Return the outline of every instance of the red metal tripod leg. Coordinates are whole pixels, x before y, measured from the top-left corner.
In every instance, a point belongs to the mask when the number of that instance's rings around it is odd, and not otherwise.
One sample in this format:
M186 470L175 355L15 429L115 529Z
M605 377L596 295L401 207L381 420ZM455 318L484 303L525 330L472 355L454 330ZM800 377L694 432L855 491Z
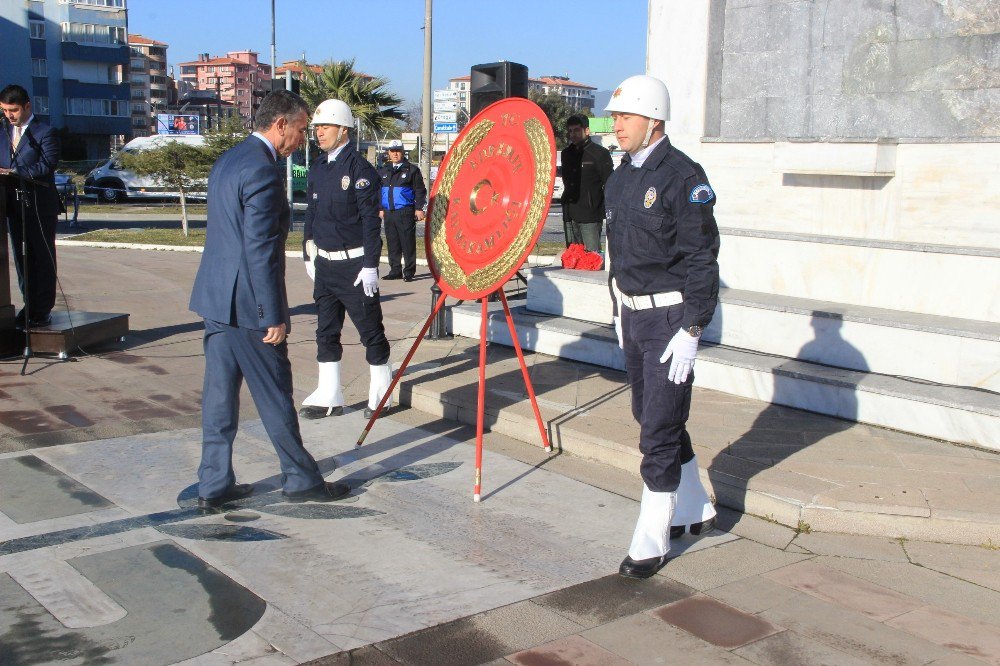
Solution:
M435 305L430 316L425 323L399 368L396 372L389 387L381 399L377 407L357 441L356 446L361 446L388 399L392 394L395 387L401 378L407 366L435 317L445 302L446 294L442 293Z
M479 502L481 498L482 460L485 404L485 375L486 361L487 327L488 320L487 303L488 298L484 296L481 300L480 348L479 369L479 382L478 387L475 466L474 501Z
M506 297L502 288L498 292L503 306L513 346L517 355L527 391L529 396L545 451L551 453L552 449L542 420L529 374Z

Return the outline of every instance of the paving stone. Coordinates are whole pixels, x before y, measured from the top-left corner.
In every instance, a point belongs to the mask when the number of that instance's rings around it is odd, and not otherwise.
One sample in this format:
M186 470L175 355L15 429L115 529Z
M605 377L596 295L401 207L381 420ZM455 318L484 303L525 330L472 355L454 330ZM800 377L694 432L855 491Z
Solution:
M576 666L631 666L632 662L617 656L605 649L578 635L569 636L508 656L506 660L520 666L565 666L569 664Z
M748 613L756 614L794 598L800 593L763 576L754 576L708 590L705 594Z
M889 620L886 624L903 630L949 649L995 664L1000 664L1000 625L978 622L967 617L930 606L926 606Z
M744 538L769 546L780 549L784 549L792 542L796 535L796 531L784 525L748 514L740 513L724 507L717 507L717 521L720 528Z
M717 665L749 664L746 660L728 651L710 644L693 635L648 614L640 613L582 632L582 636L639 666L650 666L674 663Z
M494 659L580 631L581 626L551 611L526 601L462 619L378 644L380 650L390 656L407 664L437 666L465 666Z
M715 599L703 596L694 596L649 612L654 616L719 647L730 649L738 647L784 630L784 628L762 619L758 616L742 612Z
M807 558L808 556L787 553L744 539L703 550L670 561L657 575L666 576L700 591L709 590L739 580L785 566Z
M992 492L973 492L959 486L942 489L934 488L922 488L933 517L949 519L995 523L1000 512L1000 476L997 481Z
M906 488L880 485L881 484L856 484L821 492L816 496L815 502L845 511L854 511L909 516L929 517L931 512L927 502L919 488L915 487Z
M971 546L912 541L905 544L906 552L912 562L921 566L941 572L1000 592L1000 552L979 546Z
M92 512L113 506L107 499L34 455L26 455L0 460L0 512L16 522L23 524L55 518Z
M818 556L816 562L891 589L937 607L991 624L1000 624L1000 608L996 602L996 594L989 589L925 568L908 564Z
M870 618L881 621L904 614L924 605L921 601L861 579L856 578L811 561L798 563L763 574L769 579L818 598L858 612Z
M865 666L871 663L869 660L842 652L832 647L804 637L793 631L785 631L734 650L734 653L755 663L767 666Z
M809 641L814 641L870 663L903 664L922 664L948 655L948 651L933 643L867 618L857 613L800 593L791 599L759 614L761 618L783 626Z
M630 579L614 574L606 577L583 583L532 599L532 602L556 612L582 626L589 628L656 607L668 604L695 594L693 589L664 577L657 577L647 580Z
M388 656L375 646L371 645L346 652L342 652L308 661L302 666L397 666L400 662Z
M908 562L906 553L898 540L881 537L877 537L835 534L814 532L798 534L793 543L811 553L819 555L826 555L862 559L870 559L886 561Z

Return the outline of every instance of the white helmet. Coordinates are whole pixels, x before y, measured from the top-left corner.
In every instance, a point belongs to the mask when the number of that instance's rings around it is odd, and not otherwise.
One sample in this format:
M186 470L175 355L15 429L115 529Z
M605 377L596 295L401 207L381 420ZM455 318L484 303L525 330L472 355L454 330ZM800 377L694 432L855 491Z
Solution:
M312 118L311 125L335 125L350 128L354 126L355 120L350 108L345 102L335 99L329 99L320 103L317 107Z
M632 113L656 120L668 121L670 117L669 95L666 85L658 79L647 75L636 75L626 79L617 87L604 110L608 112Z

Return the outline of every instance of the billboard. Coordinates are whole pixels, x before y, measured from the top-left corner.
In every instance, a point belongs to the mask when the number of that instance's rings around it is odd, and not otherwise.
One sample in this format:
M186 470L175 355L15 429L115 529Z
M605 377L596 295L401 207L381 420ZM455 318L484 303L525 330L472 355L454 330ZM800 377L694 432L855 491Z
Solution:
M158 134L175 135L196 135L200 134L199 127L199 115L177 114L157 114L157 119L156 126Z

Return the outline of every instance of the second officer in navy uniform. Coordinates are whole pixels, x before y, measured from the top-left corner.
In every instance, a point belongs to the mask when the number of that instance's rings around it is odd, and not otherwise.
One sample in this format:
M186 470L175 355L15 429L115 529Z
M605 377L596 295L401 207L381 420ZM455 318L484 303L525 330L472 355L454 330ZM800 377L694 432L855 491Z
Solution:
M391 382L390 348L385 332L378 290L378 269L382 248L379 203L380 179L378 173L351 145L347 130L354 126L354 117L348 105L341 100L329 99L318 105L312 120L317 142L326 155L313 163L308 176L303 255L307 272L314 281L314 296L318 312L317 339L319 371L318 387L304 402L299 414L302 418L315 419L342 414L344 402L340 366L343 350L341 338L345 314L349 315L359 333L370 369L369 397L364 416L369 419Z
M615 318L632 392L632 413L640 425L641 474L644 484L639 515L628 554L620 566L620 575L637 578L651 577L666 561L670 537L685 531L697 534L713 528L715 511L700 480L691 440L686 428L692 395L694 362L702 329L710 323L719 297L719 234L713 211L716 197L701 166L673 146L665 133L665 121L669 119L669 98L666 86L657 78L641 75L627 78L614 92L606 108L613 116L616 139L627 154L605 185L609 264L612 284L621 315Z
M401 278L408 282L413 280L416 269L416 221L424 220L424 210L426 203L426 190L420 169L406 160L403 142L397 139L390 142L388 149L388 161L378 169L381 180L381 206L380 215L384 219L390 271L384 278L388 280Z

